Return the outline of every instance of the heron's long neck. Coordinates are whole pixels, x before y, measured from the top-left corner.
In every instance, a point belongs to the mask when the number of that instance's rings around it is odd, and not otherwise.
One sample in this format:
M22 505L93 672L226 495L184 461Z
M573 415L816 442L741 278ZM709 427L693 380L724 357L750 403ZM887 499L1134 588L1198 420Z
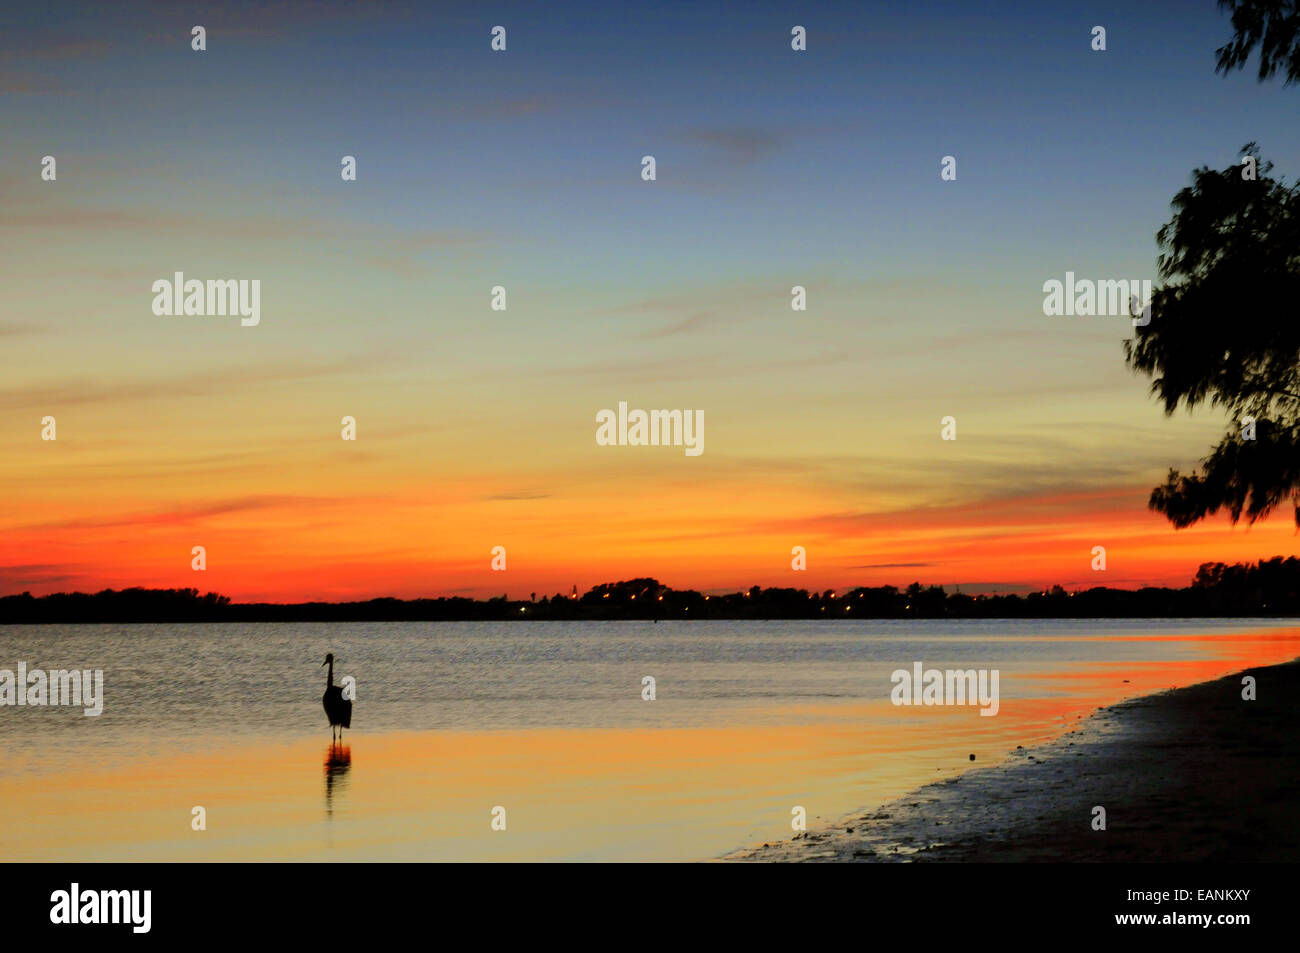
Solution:
M328 676L327 687L332 687L333 683L333 662L331 659L328 663Z

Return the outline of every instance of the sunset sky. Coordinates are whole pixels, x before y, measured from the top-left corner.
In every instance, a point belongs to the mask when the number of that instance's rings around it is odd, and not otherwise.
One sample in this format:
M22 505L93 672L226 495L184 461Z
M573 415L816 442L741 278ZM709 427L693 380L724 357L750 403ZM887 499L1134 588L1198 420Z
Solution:
M1123 361L1124 317L1044 317L1042 283L1056 277L1155 278L1155 234L1195 166L1227 167L1253 139L1288 181L1300 171L1300 90L1214 72L1214 51L1232 32L1213 0L1164 2L863 5L729 4L373 4L33 5L0 18L0 593L188 585L244 600L549 593L647 574L677 588L935 583L976 591L1187 583L1198 564L1300 553L1290 514L1235 529L1224 516L1179 533L1145 503L1170 466L1191 469L1227 425L1214 411L1167 419ZM155 317L151 284L180 270L188 277L260 279L261 325L221 316ZM597 446L595 414L618 406L704 410L705 449ZM791 25L808 28L808 52L790 50ZM357 157L358 181L340 180L341 156ZM191 25L207 27L207 51L190 50ZM489 50L493 25L507 27L507 52ZM508 311L489 309L492 286L507 287ZM957 181L940 181L942 156L957 157ZM794 284L807 287L808 311L790 310ZM1091 27L1106 26L1107 51L1090 50ZM807 547L808 571L790 570L794 545ZM57 181L41 181L41 157L56 156ZM342 416L357 418L358 440L340 439ZM944 415L957 418L958 440L939 439ZM1107 572L1090 570L1095 545L1107 547ZM640 179L645 154L656 156L658 181ZM207 547L207 571L190 569L194 545ZM508 570L490 571L496 545L507 547ZM41 440L43 416L57 418L57 441Z

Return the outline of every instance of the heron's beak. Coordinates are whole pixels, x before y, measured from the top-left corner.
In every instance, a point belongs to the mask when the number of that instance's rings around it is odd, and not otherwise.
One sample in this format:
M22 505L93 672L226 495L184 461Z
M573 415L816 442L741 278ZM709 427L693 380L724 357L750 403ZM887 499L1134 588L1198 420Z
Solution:
M328 665L328 660L324 662L322 662L322 667L324 667L327 663Z

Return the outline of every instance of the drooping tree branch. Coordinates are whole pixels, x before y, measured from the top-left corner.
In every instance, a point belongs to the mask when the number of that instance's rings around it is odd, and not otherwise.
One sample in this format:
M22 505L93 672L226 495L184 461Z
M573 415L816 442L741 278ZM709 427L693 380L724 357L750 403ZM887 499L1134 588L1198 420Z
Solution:
M1220 9L1230 10L1234 35L1229 42L1217 50L1217 72L1224 74L1244 67L1254 49L1259 48L1258 79L1262 82L1281 70L1284 74L1284 86L1300 81L1300 0L1219 0Z
M1300 187L1270 178L1271 164L1260 161L1254 142L1242 149L1256 160L1256 177L1245 176L1239 163L1222 170L1196 169L1191 185L1174 196L1172 219L1158 231L1160 285L1153 291L1149 324L1135 328L1135 338L1124 346L1129 367L1152 378L1151 390L1168 414L1206 404L1227 410L1237 426L1248 416L1256 420L1255 428L1232 429L1192 475L1171 470L1166 482L1152 492L1149 504L1181 529L1224 509L1234 521L1261 519L1288 498L1300 505L1300 274Z

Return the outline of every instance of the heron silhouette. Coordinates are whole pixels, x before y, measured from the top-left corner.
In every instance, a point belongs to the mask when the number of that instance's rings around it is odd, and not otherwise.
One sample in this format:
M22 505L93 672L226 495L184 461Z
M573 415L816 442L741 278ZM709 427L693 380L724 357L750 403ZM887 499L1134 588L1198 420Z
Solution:
M328 653L322 665L329 665L326 691L323 696L323 706L332 729L332 737L334 737L334 729L337 728L337 737L341 740L343 728L350 728L352 701L344 697L342 687L334 685L333 678L333 666L334 658L333 653Z

